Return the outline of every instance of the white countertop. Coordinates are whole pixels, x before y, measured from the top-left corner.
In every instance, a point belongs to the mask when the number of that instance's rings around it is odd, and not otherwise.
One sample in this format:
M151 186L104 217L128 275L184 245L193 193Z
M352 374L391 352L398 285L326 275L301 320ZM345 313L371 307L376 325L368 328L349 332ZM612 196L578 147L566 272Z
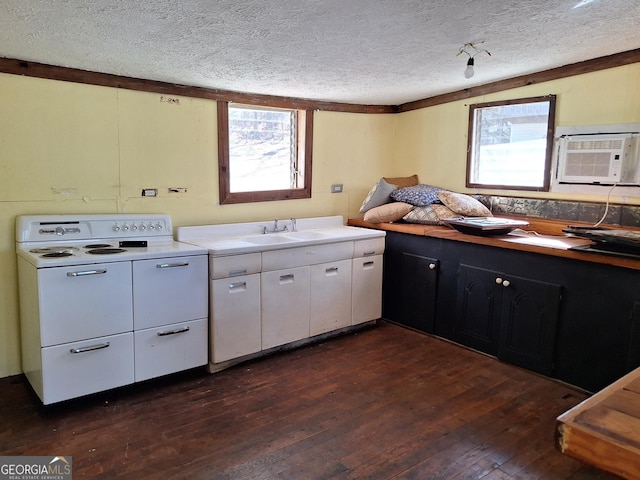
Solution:
M271 230L275 221L250 222L245 223L181 227L176 230L176 237L178 241L195 245L208 249L210 254L214 256L219 256L268 251L322 244L378 238L386 236L384 231L344 225L342 216L305 218L296 220L296 230L292 231L291 220L279 220L279 228L287 227L287 231L263 234L264 227Z

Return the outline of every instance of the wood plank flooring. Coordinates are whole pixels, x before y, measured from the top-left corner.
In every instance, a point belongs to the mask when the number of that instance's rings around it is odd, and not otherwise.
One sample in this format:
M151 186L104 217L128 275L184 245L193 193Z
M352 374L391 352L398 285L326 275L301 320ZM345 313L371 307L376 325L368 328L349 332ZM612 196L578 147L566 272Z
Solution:
M21 375L0 380L0 455L72 455L74 478L177 479L422 479L567 479L580 480L616 478L559 453L554 444L555 417L586 398L584 394L571 388L444 341L383 322L373 328L240 365L212 375L198 370L45 408L41 407Z

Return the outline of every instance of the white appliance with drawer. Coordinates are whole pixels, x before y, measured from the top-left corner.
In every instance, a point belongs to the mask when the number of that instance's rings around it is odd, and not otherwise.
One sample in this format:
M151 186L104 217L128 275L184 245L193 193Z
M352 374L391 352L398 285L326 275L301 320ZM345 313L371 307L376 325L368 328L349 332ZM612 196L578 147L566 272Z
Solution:
M146 215L62 215L19 216L16 223L16 247L18 262L23 372L44 404L49 404L206 364L208 327L207 251L199 247L173 241L170 216L150 214Z
M210 265L210 370L215 371L268 351L302 343L316 337L346 330L378 319L381 315L382 263L385 231L344 226L341 216L268 222L182 227L177 230L177 240L208 248Z

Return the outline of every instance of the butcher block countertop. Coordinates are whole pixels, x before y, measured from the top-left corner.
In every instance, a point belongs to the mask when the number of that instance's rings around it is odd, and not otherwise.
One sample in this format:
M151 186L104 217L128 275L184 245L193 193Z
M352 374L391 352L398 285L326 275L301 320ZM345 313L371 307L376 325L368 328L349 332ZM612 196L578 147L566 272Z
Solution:
M569 225L566 220L543 219L535 217L516 217L520 219L529 221L530 226L525 229L526 233L513 232L512 234L491 236L480 236L461 233L448 226L442 226L400 223L368 223L361 219L349 219L348 224L352 226L364 227L458 241L554 256L596 263L611 265L640 270L640 260L636 259L604 254L591 253L569 250L573 246L587 245L592 243L586 239L568 236L561 230ZM588 224L577 222L571 222L572 225L588 226ZM622 227L610 226L614 228Z
M557 429L556 433L557 445L561 452L626 479L640 479L640 367L560 416L557 420Z

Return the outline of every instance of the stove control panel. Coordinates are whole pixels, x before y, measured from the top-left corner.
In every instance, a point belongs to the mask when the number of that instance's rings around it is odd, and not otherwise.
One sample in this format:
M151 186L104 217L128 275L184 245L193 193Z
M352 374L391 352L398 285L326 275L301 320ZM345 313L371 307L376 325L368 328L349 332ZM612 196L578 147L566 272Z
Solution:
M172 236L172 226L170 216L163 214L125 214L107 215L98 214L94 215L29 215L16 217L16 242L27 242L68 239L73 240L80 240L100 238L121 238L131 236L157 237L164 236Z
M160 232L166 231L166 227L163 223L158 221L155 222L151 221L147 222L141 221L143 222L121 223L116 222L111 229L115 232L151 232L155 231Z

